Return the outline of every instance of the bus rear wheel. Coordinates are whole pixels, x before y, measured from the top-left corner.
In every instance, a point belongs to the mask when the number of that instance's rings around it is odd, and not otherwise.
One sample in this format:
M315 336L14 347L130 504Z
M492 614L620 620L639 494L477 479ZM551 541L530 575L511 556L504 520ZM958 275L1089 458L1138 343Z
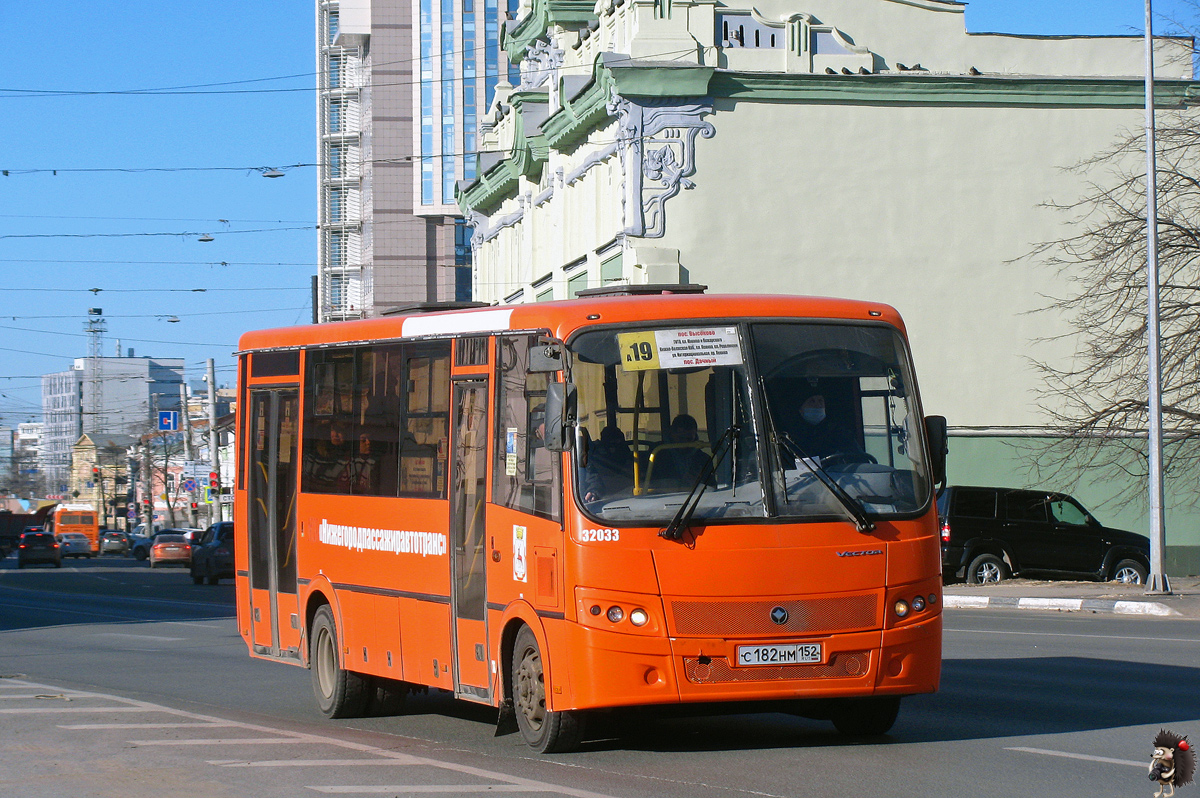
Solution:
M315 612L310 633L310 668L314 692L320 711L329 718L342 718L361 717L365 712L370 695L368 678L342 668L339 659L339 644L336 626L329 605L324 605Z
M526 743L538 753L568 752L577 749L583 734L583 715L577 711L552 711L547 708L545 677L541 654L536 638L528 626L524 626L516 636L512 660L512 699L518 727Z

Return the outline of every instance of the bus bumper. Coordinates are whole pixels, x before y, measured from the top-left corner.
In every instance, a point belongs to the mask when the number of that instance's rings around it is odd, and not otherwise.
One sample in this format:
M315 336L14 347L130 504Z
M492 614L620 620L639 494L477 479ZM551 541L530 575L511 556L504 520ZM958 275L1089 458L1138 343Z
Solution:
M936 691L941 671L941 614L920 622L893 629L830 635L818 639L826 649L822 663L810 665L735 667L737 646L760 641L707 638L675 638L619 634L568 623L570 641L564 651L571 676L572 695L556 708L591 708L656 704L731 701L773 701L806 698L917 694Z

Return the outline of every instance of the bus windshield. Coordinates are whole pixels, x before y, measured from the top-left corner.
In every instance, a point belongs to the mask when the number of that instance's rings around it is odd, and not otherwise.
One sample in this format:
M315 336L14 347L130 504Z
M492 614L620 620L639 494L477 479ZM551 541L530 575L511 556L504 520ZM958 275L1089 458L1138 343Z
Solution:
M701 493L692 516L695 520L769 518L810 520L847 517L845 495L871 518L912 514L922 509L930 491L924 437L906 350L899 332L885 325L763 321L738 324L706 323L639 329L608 329L584 332L572 340L572 378L578 390L578 419L589 440L586 458L575 458L576 492L588 513L610 523L666 524L695 488Z

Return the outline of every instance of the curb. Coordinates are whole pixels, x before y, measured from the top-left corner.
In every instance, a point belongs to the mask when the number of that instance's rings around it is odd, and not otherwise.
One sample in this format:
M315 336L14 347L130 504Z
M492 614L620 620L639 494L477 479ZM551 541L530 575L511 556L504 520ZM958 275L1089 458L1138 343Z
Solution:
M943 607L958 609L1027 609L1069 611L1075 612L1083 611L1160 616L1177 616L1182 614L1162 603L1146 601L1087 599L996 597L992 596L943 595Z

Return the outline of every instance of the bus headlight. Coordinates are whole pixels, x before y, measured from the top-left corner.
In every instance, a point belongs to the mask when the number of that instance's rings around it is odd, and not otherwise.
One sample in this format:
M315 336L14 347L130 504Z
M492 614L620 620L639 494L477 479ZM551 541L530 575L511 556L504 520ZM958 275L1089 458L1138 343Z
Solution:
M614 605L608 609L607 614L608 620L613 623L618 623L624 619L624 612L622 608Z
M648 616L644 609L638 608L630 612L629 619L632 624L639 627L644 626L648 621Z
M912 602L912 609L917 612L924 610L925 606L925 599L921 596L916 596Z
M901 598L894 603L894 612L898 617L903 618L909 614L910 608L909 603Z

